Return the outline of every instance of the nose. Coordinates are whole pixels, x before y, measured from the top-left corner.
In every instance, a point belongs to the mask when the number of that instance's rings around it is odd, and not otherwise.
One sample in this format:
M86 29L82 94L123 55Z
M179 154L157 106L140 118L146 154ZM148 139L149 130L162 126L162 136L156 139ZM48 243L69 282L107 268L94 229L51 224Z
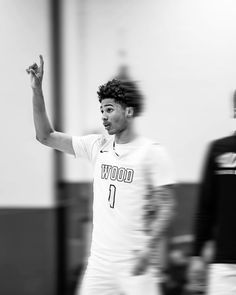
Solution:
M108 117L106 113L104 111L102 114L102 120L105 121L109 118Z

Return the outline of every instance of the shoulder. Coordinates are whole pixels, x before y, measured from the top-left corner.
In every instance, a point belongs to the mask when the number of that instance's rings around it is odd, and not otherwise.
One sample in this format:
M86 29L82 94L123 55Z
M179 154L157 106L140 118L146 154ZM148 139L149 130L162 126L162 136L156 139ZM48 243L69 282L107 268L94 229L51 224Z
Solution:
M208 146L207 150L208 152L207 154L214 157L216 155L227 152L232 151L230 152L236 151L236 136L234 135L230 136L229 136L216 139L211 141Z
M99 146L99 147L104 145L110 139L105 136L106 135L100 134L88 134L90 135L78 136L73 136L73 141L78 142L82 142L87 145L94 145Z
M168 152L164 145L159 142L156 141L151 139L149 139L145 142L147 142L147 150L146 154L145 163L146 172L148 176L152 183L156 186L160 186L173 184L175 183L174 168Z
M165 146L161 143L155 140L147 138L143 139L145 140L145 144L148 151L148 155L150 156L154 155L158 155L167 154L167 150Z
M91 135L79 136L73 136L72 139L72 143L74 151L76 157L82 157L84 156L90 159L93 159L94 157L101 148L109 142L109 138L102 134L89 134Z
M169 153L166 148L163 144L155 140L151 139L145 139L145 162L148 164L154 165L158 163L171 163Z
M229 145L234 144L236 143L236 136L234 135L230 136L224 137L223 138L219 138L213 141L212 142L212 146L225 146Z

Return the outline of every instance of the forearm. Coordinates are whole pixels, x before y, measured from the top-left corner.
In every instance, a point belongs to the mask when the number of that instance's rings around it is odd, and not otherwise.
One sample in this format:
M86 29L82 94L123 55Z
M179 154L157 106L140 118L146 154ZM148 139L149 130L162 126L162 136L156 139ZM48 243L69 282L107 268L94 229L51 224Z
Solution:
M208 241L209 242L212 238L212 237L214 230L214 223L213 214L210 210L206 212L203 208L200 208L198 213L196 216L194 234L194 239L192 252L193 256L201 256L204 248Z
M42 143L47 140L48 137L54 130L50 123L46 110L43 94L42 87L37 87L39 88L33 88L33 113L34 123L36 134L36 138Z
M194 236L193 249L193 256L200 256L206 242L213 238L214 229L216 221L218 200L217 199L218 192L217 191L217 179L215 173L215 167L214 156L215 152L213 143L209 148L207 156L205 161L202 179L199 187L198 200L196 209L196 213L194 217L194 225L193 232Z
M157 246L158 243L163 236L167 229L169 225L173 215L175 202L174 201L174 196L172 187L168 185L156 188L148 199L144 211L146 223L146 231L149 238L146 247L141 251L139 259L134 269L134 275L138 275L143 273L150 264L151 263L157 264L156 254L158 253Z
M151 254L156 251L158 241L163 237L167 230L174 214L175 203L174 199L174 195L173 188L170 186L162 186L164 187L160 187L155 190L154 195L157 200L156 211L153 219L149 227L149 240L148 242L146 251L150 252L150 254Z
M194 241L192 247L192 255L195 256L201 256L204 248L208 241L212 240L213 239L216 221L216 210L217 210L216 206L217 200L216 198L217 194L215 193L212 194L210 191L204 192L206 191L202 191L200 197L200 199L195 217L194 224L194 231L193 229L194 237Z

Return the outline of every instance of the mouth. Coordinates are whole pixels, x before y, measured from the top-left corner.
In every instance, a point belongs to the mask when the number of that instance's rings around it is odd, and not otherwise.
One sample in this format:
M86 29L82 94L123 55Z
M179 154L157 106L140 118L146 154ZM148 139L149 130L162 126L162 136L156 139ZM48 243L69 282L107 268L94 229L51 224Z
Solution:
M107 129L108 130L110 128L111 124L109 123L103 123L103 124L106 130Z

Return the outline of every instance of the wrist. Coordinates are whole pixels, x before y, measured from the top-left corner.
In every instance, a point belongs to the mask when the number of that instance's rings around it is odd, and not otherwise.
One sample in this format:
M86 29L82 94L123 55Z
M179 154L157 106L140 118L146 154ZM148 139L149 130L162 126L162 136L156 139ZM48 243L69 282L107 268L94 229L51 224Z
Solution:
M40 95L44 94L43 93L42 88L41 86L37 87L32 87L33 94Z

